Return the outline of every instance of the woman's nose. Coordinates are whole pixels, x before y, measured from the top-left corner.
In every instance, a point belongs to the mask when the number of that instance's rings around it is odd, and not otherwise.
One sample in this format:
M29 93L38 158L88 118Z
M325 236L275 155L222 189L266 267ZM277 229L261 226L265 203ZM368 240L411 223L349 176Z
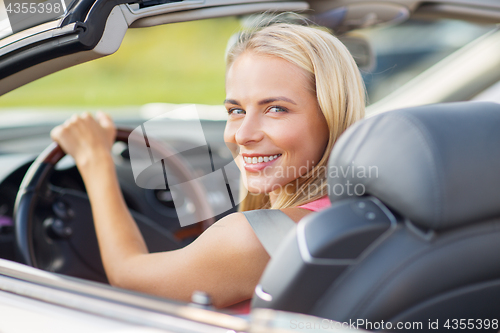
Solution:
M252 117L247 115L242 122L240 126L236 132L235 137L236 143L239 145L247 145L261 141L264 137L264 133L261 128L259 119Z

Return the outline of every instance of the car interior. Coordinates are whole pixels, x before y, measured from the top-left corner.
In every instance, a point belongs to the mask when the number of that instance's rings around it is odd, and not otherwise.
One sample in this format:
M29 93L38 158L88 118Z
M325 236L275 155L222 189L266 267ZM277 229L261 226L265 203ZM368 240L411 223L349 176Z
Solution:
M355 327L372 331L385 330L375 323L392 322L389 331L435 331L434 324L439 322L439 331L471 328L498 332L500 301L500 186L500 131L500 104L486 101L498 98L500 34L496 25L500 22L500 5L493 1L432 1L402 0L365 2L356 0L262 1L156 1L114 1L78 0L66 2L70 14L8 32L0 23L0 111L6 111L0 134L0 275L21 280L84 297L108 299L117 304L136 304L147 309L239 331L249 330L247 319L206 307L182 312L185 305L108 286L100 256L89 203L82 180L74 163L47 135L67 114L47 113L45 120L28 113L17 123L1 102L26 85L53 73L116 53L129 29L230 16L251 20L254 13L305 12L313 22L331 28L352 52L362 72L369 94L367 118L348 129L334 146L329 163L330 208L307 216L286 236L267 267L252 297L252 313L266 318L268 309L303 314L340 322L363 321ZM179 214L202 216L203 206L221 212L227 185L208 181L183 192L182 210L176 209L170 188L145 188L138 186L132 169L128 138L132 129L142 124L146 118L168 111L173 106L160 103L142 106L142 114L117 119L120 129L112 152L125 201L152 252L173 250L189 244L217 219L238 210L234 207L202 222L182 227ZM225 124L219 108L198 105L201 119L168 119L172 130L160 135L163 142L158 154L176 155L170 151L185 152L166 167L178 183L204 175L233 161L222 137ZM407 35L398 36L395 31L428 32L450 29L452 37L456 21L466 25L462 39L451 46L436 43L428 49L377 54L377 48L388 50L387 42L375 43L383 33L400 45ZM195 122L201 124L208 145L195 149L185 149L190 145L189 130ZM87 306L84 310L116 317L117 309ZM6 284L0 289L22 295L22 289ZM54 296L53 304L67 304L67 296ZM212 162L212 169L203 156L207 149ZM339 190L348 184L355 195ZM44 299L42 292L27 297ZM395 323L412 323L410 328ZM417 44L418 36L407 44ZM23 265L35 267L24 271Z

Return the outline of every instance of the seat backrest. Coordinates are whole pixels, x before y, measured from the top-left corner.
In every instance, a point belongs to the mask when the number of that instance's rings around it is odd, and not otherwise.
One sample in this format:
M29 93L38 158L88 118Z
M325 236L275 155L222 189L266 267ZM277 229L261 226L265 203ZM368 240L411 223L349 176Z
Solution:
M500 197L500 105L494 103L466 102L424 106L385 113L357 123L343 134L333 149L328 170L330 197L333 207L302 220L278 250L266 269L256 290L252 305L305 313L340 321L354 321L369 329L379 329L373 323L421 322L424 330L437 320L442 331L446 322L453 328L452 319L490 319L490 329L495 329L491 321L497 317L500 305Z

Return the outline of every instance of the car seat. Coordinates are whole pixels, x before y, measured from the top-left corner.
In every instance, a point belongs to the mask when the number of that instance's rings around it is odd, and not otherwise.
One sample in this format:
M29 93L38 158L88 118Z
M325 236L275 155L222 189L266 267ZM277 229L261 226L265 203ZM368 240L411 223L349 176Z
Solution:
M331 154L328 170L329 197L333 205L326 210L307 216L286 237L270 261L256 289L252 302L252 308L269 308L303 313L347 323L358 322L356 327L373 330L408 331L408 327L396 327L397 323L422 323L418 331L447 331L458 328L478 329L482 320L482 329L498 331L500 315L500 104L483 102L460 102L422 106L388 112L361 121L352 126L340 137ZM391 328L379 326L382 321L391 323Z

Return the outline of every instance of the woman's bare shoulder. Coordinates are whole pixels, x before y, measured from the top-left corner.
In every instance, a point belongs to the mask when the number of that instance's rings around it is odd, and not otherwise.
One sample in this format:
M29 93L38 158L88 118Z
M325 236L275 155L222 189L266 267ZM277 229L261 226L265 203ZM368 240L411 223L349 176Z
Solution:
M248 225L246 218L243 213L239 212L237 212L225 216L212 225L210 228L219 226L220 227L235 227L239 225L247 223Z
M218 307L223 307L250 298L257 283L266 265L270 258L253 231L243 214L239 213L233 213L219 220L202 233L196 240L189 245L177 251L180 264L176 268L176 278L182 278L182 285L178 285L177 289L185 289L184 298L191 294L193 290L203 290L212 295L214 304ZM173 257L165 258L165 262L172 262ZM157 275L165 278L165 273ZM165 294L169 295L166 290Z
M225 243L224 247L233 247L238 249L238 251L259 252L265 251L246 218L242 213L232 213L222 218L209 227L200 237L203 239L209 239L213 242L223 242Z

